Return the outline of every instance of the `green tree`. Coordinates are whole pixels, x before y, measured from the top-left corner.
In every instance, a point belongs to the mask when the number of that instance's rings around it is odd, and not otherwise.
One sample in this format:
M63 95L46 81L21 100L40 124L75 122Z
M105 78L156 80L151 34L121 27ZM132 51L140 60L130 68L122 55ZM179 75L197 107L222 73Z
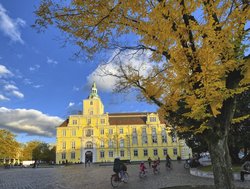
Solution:
M54 147L50 149L50 145L46 143L38 141L30 141L24 146L23 151L23 155L22 159L25 160L33 160L35 161L34 166L35 168L39 161L43 161L49 163L50 161L54 161L55 163L55 147Z
M22 152L22 160L34 160L33 157L33 150L39 146L41 142L39 141L31 141L29 142L25 144L24 144Z
M180 107L178 102L183 101L184 113L177 116L192 120L193 124L178 126L179 131L191 131L195 134L202 134L207 144L212 160L215 185L217 189L235 189L231 169L231 160L229 155L228 142L229 132L233 123L249 118L249 114L233 120L236 101L236 96L249 89L250 75L250 67L249 58L244 55L249 44L248 37L250 29L246 27L250 16L248 0L232 0L228 1L218 0L177 0L173 1L151 0L124 0L120 1L108 0L97 1L87 0L74 0L69 3L53 0L43 0L36 12L37 16L36 26L46 27L50 24L54 24L69 35L68 39L73 40L85 52L92 54L104 48L117 48L121 51L130 50L147 50L152 52L152 66L150 70L146 70L146 76L142 66L134 66L127 64L117 64L117 75L112 72L106 72L118 78L117 91L133 88L139 89L142 98L158 105L162 114L167 116L171 113L177 113ZM121 40L132 35L136 36L127 41Z
M19 158L20 152L20 144L16 141L15 136L14 134L7 130L1 129L0 130L0 158L2 159L6 159Z

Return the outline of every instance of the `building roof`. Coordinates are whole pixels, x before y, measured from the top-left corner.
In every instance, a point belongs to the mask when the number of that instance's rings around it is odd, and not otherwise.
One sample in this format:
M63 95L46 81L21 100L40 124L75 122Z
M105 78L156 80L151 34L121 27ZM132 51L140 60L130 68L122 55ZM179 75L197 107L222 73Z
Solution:
M132 124L134 125L141 124L139 125L144 124L146 124L147 118L146 116L141 116L143 115L138 116L134 117L136 116L114 116L114 117L109 115L109 124L112 125L128 125Z
M62 124L57 127L67 127L69 122L69 119L66 119Z
M151 114L155 114L155 112L133 112L131 113L109 113L108 115L109 121L109 125L142 125L146 124L147 119L147 115L153 113ZM57 127L67 127L69 122L69 119L66 119L62 124ZM159 117L160 121L161 124L163 124L167 122L161 117Z
M109 124L112 125L137 125L146 124L147 119L147 115L156 112L134 112L132 113L112 113L108 114L109 116ZM163 119L159 118L160 119L160 123L165 123Z

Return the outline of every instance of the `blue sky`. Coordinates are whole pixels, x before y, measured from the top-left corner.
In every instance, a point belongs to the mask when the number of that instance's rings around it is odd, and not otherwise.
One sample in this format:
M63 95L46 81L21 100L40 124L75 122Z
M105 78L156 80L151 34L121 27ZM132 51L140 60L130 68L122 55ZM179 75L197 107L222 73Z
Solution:
M100 96L105 107L105 112L129 112L156 111L156 107L142 102L136 102L135 94L113 94L112 90L114 82L113 78L101 78L95 74L99 68L98 65L102 59L97 55L95 59L88 62L84 56L80 59L76 59L72 56L76 50L75 46L69 44L62 49L62 41L57 39L64 37L56 28L50 28L43 33L39 33L30 27L34 23L35 17L34 12L37 2L28 0L0 0L0 100L0 128L8 129L17 134L18 141L25 142L36 139L51 143L55 143L55 127L63 121L70 113L81 109L83 99L87 98L92 82L96 81ZM107 56L107 60L112 58L114 52L110 52ZM135 58L134 63L140 62L140 58Z

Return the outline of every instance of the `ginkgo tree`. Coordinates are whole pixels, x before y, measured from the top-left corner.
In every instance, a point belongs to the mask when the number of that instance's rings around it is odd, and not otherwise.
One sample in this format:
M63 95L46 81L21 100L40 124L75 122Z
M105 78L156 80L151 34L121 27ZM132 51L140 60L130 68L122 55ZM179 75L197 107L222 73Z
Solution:
M75 0L69 1L43 0L36 11L37 18L35 25L39 30L50 25L54 25L69 35L65 40L74 41L82 51L92 55L99 52L103 49L117 49L123 52L127 50L142 51L146 50L152 52L152 65L147 74L141 74L142 66L134 67L128 64L118 64L116 73L111 72L107 73L117 78L117 90L121 91L131 88L137 88L144 99L154 103L159 106L159 111L165 116L173 114L181 119L191 120L189 124L185 124L177 127L183 131L188 130L203 135L207 143L212 160L216 188L235 189L231 169L231 162L228 149L228 134L233 122L238 122L249 118L249 115L244 115L238 118L233 119L237 95L249 89L250 75L250 63L247 55L249 42L249 0L100 0Z

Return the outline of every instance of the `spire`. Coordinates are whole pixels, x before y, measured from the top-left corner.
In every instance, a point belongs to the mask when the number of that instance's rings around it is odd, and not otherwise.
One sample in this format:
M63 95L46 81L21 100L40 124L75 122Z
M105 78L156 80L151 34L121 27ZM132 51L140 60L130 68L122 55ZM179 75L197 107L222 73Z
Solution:
M88 98L91 99L95 98L99 98L97 91L96 85L95 81L92 85L91 93L90 94Z

